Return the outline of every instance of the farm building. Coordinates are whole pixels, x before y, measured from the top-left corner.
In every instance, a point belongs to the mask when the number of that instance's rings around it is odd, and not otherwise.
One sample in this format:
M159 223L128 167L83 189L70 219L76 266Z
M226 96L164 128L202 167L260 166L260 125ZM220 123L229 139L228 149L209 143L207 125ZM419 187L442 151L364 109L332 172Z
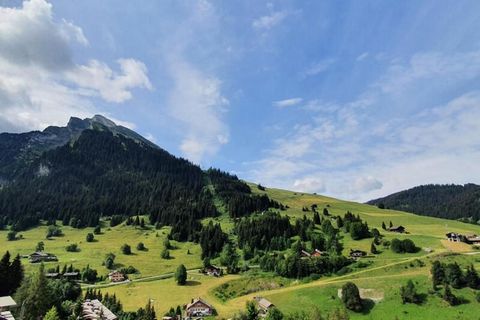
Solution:
M460 234L452 232L450 232L446 234L446 236L449 241L456 242L461 242L463 236Z
M365 251L359 250L352 250L351 248L349 255L351 258L358 259L362 257L366 256L367 253Z
M109 275L108 275L111 282L120 282L125 280L125 278L124 274L120 272L115 270L115 271L110 272Z
M29 262L32 263L44 262L53 261L58 261L58 258L54 255L49 253L41 252L34 252L28 256L29 258Z
M262 297L254 297L254 299L257 303L259 308L262 315L266 315L271 309L275 307L275 306L273 303L266 299Z
M197 299L193 299L191 303L187 304L185 309L186 311L186 316L189 317L201 317L210 316L212 315L214 310L213 306L208 303L202 299L200 298L195 298Z
M97 299L91 300L87 299L82 305L83 309L82 314L82 318L85 320L116 320L117 316L114 314L107 308Z
M404 227L400 225L401 226L393 226L388 229L388 231L392 232L403 233L405 232L405 227Z
M204 272L208 275L218 277L220 277L223 273L222 269L213 265L210 265L204 269Z

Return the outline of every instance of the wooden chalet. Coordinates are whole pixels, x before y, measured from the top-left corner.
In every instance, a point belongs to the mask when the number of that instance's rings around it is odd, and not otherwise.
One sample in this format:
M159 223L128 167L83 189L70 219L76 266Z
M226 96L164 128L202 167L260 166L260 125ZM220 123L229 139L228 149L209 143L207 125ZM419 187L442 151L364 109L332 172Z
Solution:
M300 254L302 258L320 257L321 256L327 255L327 253L319 250L317 249L316 249L311 253L310 253L304 250L301 250Z
M111 282L118 282L125 281L125 279L126 279L124 274L120 272L115 270L115 271L110 272L108 275Z
M454 232L450 232L446 234L447 240L451 241L452 242L461 242L463 236L460 234Z
M405 227L404 227L400 225L401 226L393 226L388 229L388 231L392 232L401 233L405 233L406 230Z
M367 255L368 254L364 251L360 250L352 250L351 248L349 255L350 257L354 259L358 259Z
M275 307L275 306L273 303L266 299L262 297L254 297L254 299L257 303L261 314L266 315L271 309Z
M214 310L213 306L208 303L204 300L200 298L194 298L191 303L187 304L185 308L187 318L188 317L203 317L210 316L213 314Z
M62 275L65 278L75 280L80 278L80 273L78 272L67 272Z
M480 244L480 236L474 235L467 235L466 238L466 242L470 244Z
M28 256L30 264L31 263L47 262L52 261L58 261L58 258L54 255L49 253L41 252L34 252Z
M212 276L218 277L222 276L223 272L222 269L213 265L210 265L204 269L205 274Z

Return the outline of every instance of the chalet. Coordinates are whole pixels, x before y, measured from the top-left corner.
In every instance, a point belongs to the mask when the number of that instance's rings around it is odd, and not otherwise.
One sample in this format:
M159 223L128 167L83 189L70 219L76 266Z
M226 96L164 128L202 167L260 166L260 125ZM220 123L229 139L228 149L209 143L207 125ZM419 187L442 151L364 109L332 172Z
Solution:
M327 252L321 251L317 249L315 249L313 253L310 255L313 257L318 257L322 256L327 255Z
M17 305L15 301L9 296L2 296L4 297L0 297L0 320L15 320L10 310L12 308L16 307Z
M122 273L118 271L112 271L114 272L110 272L108 275L111 282L120 282L125 280L125 275Z
M207 302L200 298L195 298L197 299L193 299L191 303L187 305L185 309L186 311L186 316L189 317L201 317L210 316L212 315L214 310L213 306L207 303Z
M34 252L28 256L29 258L29 262L32 263L44 262L53 261L58 261L58 258L54 255L49 253L41 252Z
M367 253L365 251L359 250L352 250L351 248L349 256L354 259L358 259L362 257L366 256Z
M47 273L44 275L48 278L50 278L54 279L59 278L60 274L55 272L53 273Z
M213 265L210 265L204 269L204 272L208 275L218 277L222 276L223 272L222 269Z
M82 311L82 320L118 320L117 316L114 314L107 308L97 299L92 300L86 299L82 306L83 310Z
M462 235L457 233L451 232L450 232L446 234L447 240L451 241L452 242L461 242L462 240Z
M405 227L404 227L400 225L401 226L393 226L388 229L388 231L393 232L400 233L404 233L405 231Z
M266 299L262 297L254 297L255 301L256 300L259 307L260 311L263 315L267 314L271 309L275 307L275 306L273 303Z
M480 236L474 235L470 235L466 236L466 242L470 244L479 244L480 242Z
M63 277L68 279L75 280L80 278L80 276L79 272L67 272L62 275Z

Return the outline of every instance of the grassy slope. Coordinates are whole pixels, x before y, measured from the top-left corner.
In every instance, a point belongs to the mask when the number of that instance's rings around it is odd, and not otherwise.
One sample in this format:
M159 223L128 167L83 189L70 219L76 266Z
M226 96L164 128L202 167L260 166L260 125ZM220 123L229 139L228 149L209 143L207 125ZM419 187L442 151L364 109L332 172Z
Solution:
M64 236L47 240L45 238L47 227L43 226L18 233L23 235L24 239L13 241L6 241L7 231L0 231L0 247L2 251L9 250L12 255L24 255L32 253L39 241L43 241L45 245L45 251L57 255L60 265L71 264L75 267L82 268L88 264L99 272L99 275L105 275L109 272L102 264L106 253L113 252L116 256L117 267L127 266L131 265L139 269L140 274L131 276L132 278L152 276L174 271L179 264L183 263L189 268L196 268L201 266L200 249L199 245L192 243L183 243L171 242L177 249L169 251L173 259L166 260L159 258L163 245L163 241L169 232L168 227L160 230L143 230L130 226L120 225L112 228L102 228L103 234L95 236L96 241L91 243L85 241L86 233L93 232L93 228L77 229L69 227L61 227ZM132 255L122 255L120 248L125 242L132 247ZM65 251L65 247L72 243L77 243L81 251L73 253ZM38 264L31 265L26 259L22 259L28 273L33 268L37 268ZM136 251L136 245L140 242L144 243L148 251ZM50 262L46 264L47 268L55 267L58 263ZM187 254L188 249L191 254Z
M440 299L430 296L424 307L402 306L398 298L398 287L409 278L414 278L421 287L420 291L425 292L429 286L428 275L429 264L427 255L424 251L411 255L395 254L385 249L381 255L364 260L372 262L368 268L357 269L352 273L342 277L327 277L305 284L293 284L283 288L246 295L224 302L216 298L213 289L228 281L239 279L239 275L219 278L204 277L195 271L189 273L191 282L186 287L179 287L170 279L133 283L101 289L106 292L116 293L123 303L126 310L135 310L144 305L149 298L153 299L156 308L161 314L172 306L189 302L192 297L200 296L215 305L221 317L228 317L245 306L245 302L255 295L267 296L283 310L287 312L314 305L320 306L324 310L330 310L336 306L340 306L340 300L331 297L345 280L352 279L362 287L383 290L386 298L365 315L351 315L355 318L371 319L394 319L394 315L398 315L399 319L408 319L417 312L421 312L422 318L432 318L438 308L442 309L441 318L448 319L457 317L461 311L465 315L473 315L471 310L477 310L472 293L466 289L461 292L471 303L454 308L446 307ZM72 263L79 268L88 264L99 270L102 275L108 272L101 265L104 255L109 252L114 252L117 256L117 261L125 266L132 265L139 269L142 277L172 272L182 262L190 269L201 265L199 245L189 243L173 243L180 248L172 251L173 260L162 260L159 256L163 240L168 232L167 228L158 231L154 230L140 230L133 227L119 226L109 229L104 227L104 234L97 236L98 242L86 243L85 236L91 229L78 230L68 227L61 227L66 236L52 240L44 240L47 227L43 226L21 233L26 239L12 242L6 242L6 231L0 231L0 248L9 250L13 253L27 254L34 250L37 241L45 241L46 251L57 254L61 264ZM376 227L389 239L396 237L408 237L413 239L417 245L434 249L432 256L448 250L461 251L471 251L471 247L460 244L444 246L441 241L446 231L480 234L480 226L471 225L453 221L421 216L390 210L381 210L375 207L316 195L297 193L276 189L267 189L267 194L272 198L290 207L285 213L292 217L312 216L312 212L302 213L302 207L317 204L320 210L328 204L330 213L334 215L342 215L348 210L361 216L372 227ZM380 230L382 221L388 224L390 220L396 225L404 225L411 234L405 235L391 234ZM371 239L356 241L351 240L349 234L344 234L345 251L351 248L359 248L369 251ZM225 230L230 230L234 225L224 212L217 219ZM120 246L124 243L130 244L135 254L131 256L121 255ZM69 243L78 243L82 251L77 253L67 253L64 248ZM412 268L408 265L418 257L427 263L423 268ZM149 251L138 253L134 246L140 241L144 242ZM468 256L469 261L475 262L480 256ZM252 190L256 193L262 193L252 184ZM28 269L35 267L26 263ZM48 267L56 265L49 262ZM186 255L188 249L192 254Z

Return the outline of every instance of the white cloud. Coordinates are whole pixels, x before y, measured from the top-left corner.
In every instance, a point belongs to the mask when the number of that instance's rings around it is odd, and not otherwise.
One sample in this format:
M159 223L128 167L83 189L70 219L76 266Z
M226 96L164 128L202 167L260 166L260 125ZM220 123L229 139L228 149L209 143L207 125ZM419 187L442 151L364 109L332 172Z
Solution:
M41 129L49 125L64 125L70 116L86 117L101 112L96 109L91 98L98 96L109 102L121 102L132 98L131 89L138 87L152 88L147 76L147 70L144 64L132 59L119 59L120 71L116 72L102 62L93 59L88 65L75 64L71 47L76 45L87 46L88 42L81 28L69 21L54 19L52 5L43 0L23 1L23 6L16 8L0 7L0 131L19 131Z
M214 155L218 150L220 146L227 143L229 139L228 129L222 119L229 102L221 93L221 82L217 78L204 73L182 59L175 58L169 62L170 72L174 81L174 87L169 98L170 114L181 124L182 128L183 136L180 148L185 155L191 160L198 163L206 157Z
M336 60L332 58L333 59L327 59L317 62L313 64L303 72L304 77L305 76L313 76L321 73L326 71L327 70L334 64Z
M252 27L259 30L268 30L281 23L284 19L288 17L289 13L288 11L276 11L268 15L262 16L256 19L252 22Z
M358 62L365 60L369 55L369 53L367 52L365 52L363 53L358 56L357 55L356 61L360 61Z
M480 78L480 51L453 54L449 56L439 53L417 54L403 64L397 60L393 60L382 75L361 94L358 99L347 103L327 102L320 100L309 100L298 110L308 112L308 118L299 123L291 124L288 131L282 130L275 131L283 135L274 140L272 147L264 151L262 159L257 162L247 178L267 184L312 192L317 181L326 194L342 198L364 201L424 183L456 183L479 182L480 167L476 165L480 160L480 120L480 91L462 91L459 84L465 84L469 87ZM407 106L412 112L402 112Z
M298 98L293 98L276 101L273 102L273 105L277 107L282 107L280 108L292 106L300 104L303 100L302 98L296 97Z
M305 192L309 192L311 193L316 192L320 193L326 191L325 183L322 179L311 177L305 177L307 178L299 179L295 180L293 184L293 189L297 191Z

